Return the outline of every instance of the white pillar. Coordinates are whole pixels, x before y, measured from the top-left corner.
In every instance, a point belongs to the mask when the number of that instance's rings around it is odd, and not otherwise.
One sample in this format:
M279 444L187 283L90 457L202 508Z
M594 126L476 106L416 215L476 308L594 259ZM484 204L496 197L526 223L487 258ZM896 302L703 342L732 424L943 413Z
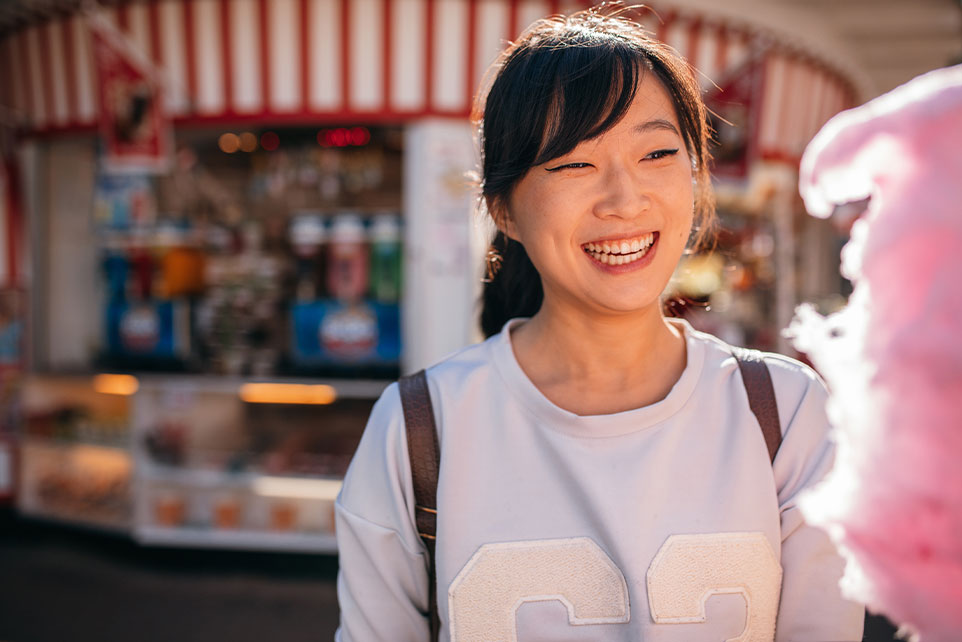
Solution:
M452 352L474 341L477 336L477 302L480 290L481 259L478 248L484 247L483 230L475 213L475 193L467 174L477 168L472 126L467 121L432 119L413 124L406 129L404 160L404 286L402 304L402 372L410 372L431 365Z
M790 355L794 352L789 340L782 336L782 332L792 320L797 303L796 274L796 239L794 230L795 204L797 197L797 171L790 165L783 163L759 163L752 168L745 202L749 208L771 217L775 244L773 260L775 269L774 318L776 336L775 351Z
M782 167L778 173L777 186L771 204L774 226L775 248L775 319L777 335L775 349L782 354L793 355L794 351L789 340L782 334L793 318L795 308L798 304L796 284L796 237L794 229L795 205L797 198L797 174L792 168Z

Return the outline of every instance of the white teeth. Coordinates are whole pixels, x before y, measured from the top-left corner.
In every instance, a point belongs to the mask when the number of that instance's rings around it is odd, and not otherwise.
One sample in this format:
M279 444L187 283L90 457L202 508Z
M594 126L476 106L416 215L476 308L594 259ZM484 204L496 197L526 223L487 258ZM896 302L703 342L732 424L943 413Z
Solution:
M628 254L613 254L593 251L589 252L593 259L607 265L622 265L631 263L643 257L646 253L646 249L644 249Z
M643 237L630 241L595 243L587 243L582 247L596 260L607 265L622 265L629 264L643 257L654 242L654 232Z

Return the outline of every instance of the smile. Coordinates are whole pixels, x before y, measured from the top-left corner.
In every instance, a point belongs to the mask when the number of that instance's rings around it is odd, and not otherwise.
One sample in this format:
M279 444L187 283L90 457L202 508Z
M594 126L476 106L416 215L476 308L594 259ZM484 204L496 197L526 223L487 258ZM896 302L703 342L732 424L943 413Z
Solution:
M610 265L623 265L632 263L644 257L657 237L657 233L653 232L637 238L609 241L585 243L582 247L587 254L600 263Z

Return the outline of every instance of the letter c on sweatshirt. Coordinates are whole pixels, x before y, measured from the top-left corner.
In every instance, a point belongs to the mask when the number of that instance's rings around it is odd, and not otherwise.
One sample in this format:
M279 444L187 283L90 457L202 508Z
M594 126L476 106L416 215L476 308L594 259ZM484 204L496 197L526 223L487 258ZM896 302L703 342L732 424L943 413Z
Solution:
M567 609L569 623L573 625L624 623L630 618L628 591L624 576L602 549L591 538L578 538L498 543L482 545L451 583L449 591L449 616L452 642L517 642L516 611L522 603L533 601L559 600Z

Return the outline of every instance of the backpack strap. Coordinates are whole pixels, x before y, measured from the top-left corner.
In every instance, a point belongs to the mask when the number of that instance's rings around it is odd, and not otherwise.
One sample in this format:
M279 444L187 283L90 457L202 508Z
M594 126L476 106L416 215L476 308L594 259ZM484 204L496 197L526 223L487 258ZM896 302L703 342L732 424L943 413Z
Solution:
M750 408L756 417L761 428L772 463L782 440L782 435L775 394L769 370L763 359L761 352L733 346L731 350L738 364L747 394Z
M415 503L414 511L417 530L429 553L429 605L431 638L432 642L437 641L439 634L439 619L437 601L437 587L435 557L435 549L437 522L437 504L436 500L440 460L439 441L425 371L421 370L416 373L399 378L399 386L406 431Z

